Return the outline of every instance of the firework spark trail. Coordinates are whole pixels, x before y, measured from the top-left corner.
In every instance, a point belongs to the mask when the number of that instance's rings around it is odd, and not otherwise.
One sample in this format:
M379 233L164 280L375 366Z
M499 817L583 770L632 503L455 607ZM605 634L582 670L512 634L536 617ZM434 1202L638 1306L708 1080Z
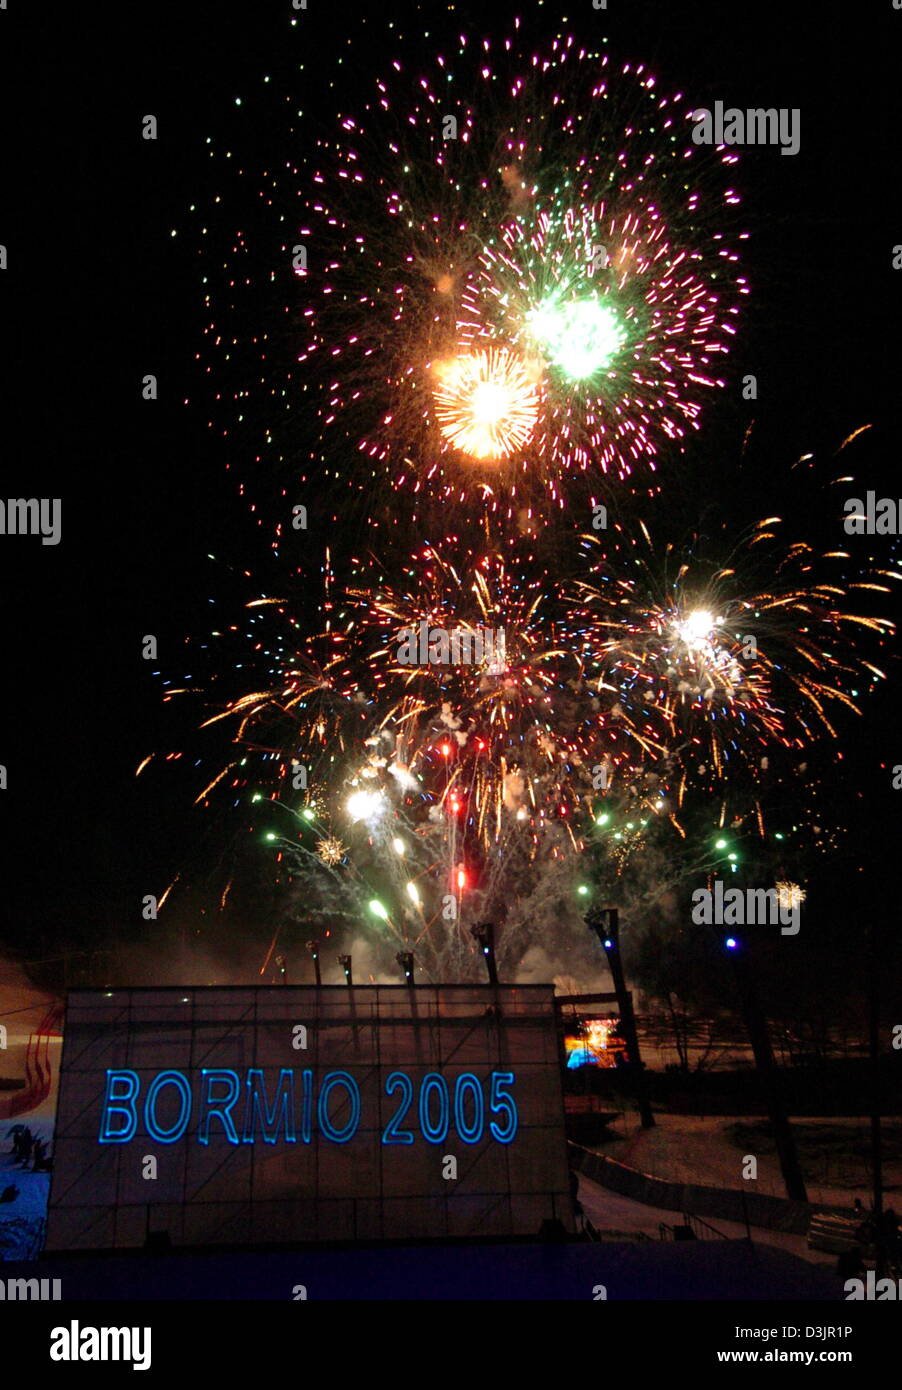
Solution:
M562 506L580 475L596 491L605 476L645 475L697 425L704 397L718 383L746 285L738 269L733 152L701 149L691 141L691 105L681 94L663 95L649 70L585 48L566 32L532 51L516 23L508 38L429 40L434 57L418 68L407 61L405 44L380 78L364 73L330 132L311 139L300 125L293 146L302 151L280 172L267 171L258 202L264 216L270 208L281 255L273 265L272 239L233 234L225 253L204 224L200 247L205 259L210 363L226 360L236 387L230 402L217 397L210 425L254 452L241 492L251 498L294 493L304 480L384 497L386 485L442 507L480 502L510 520L523 505ZM448 365L485 350L519 362L518 426L497 440L461 427L459 403L447 400ZM304 259L292 265L294 239L300 238ZM353 42L342 64L354 63Z
M566 819L574 814L592 785L590 770L606 754L613 770L651 745L651 734L589 684L559 625L547 614L553 585L546 569L523 547L514 555L466 553L462 564L452 564L438 547L424 547L416 558L407 587L380 584L359 593L369 604L369 630L388 630L388 640L371 658L401 698L384 704L386 722L404 730L405 761L415 773L432 765L437 753L451 769L440 802L459 792L473 808L478 832L485 846L498 837L507 815L534 824L553 814ZM480 661L407 663L399 660L399 634L422 631L503 634L503 659L498 658L497 646Z
M577 880L585 851L602 845L606 864L624 882L643 861L658 864L659 892L710 861L698 827L722 831L746 824L765 838L765 799L784 771L767 770L775 753L797 760L837 729L835 711L852 711L882 673L868 649L885 645L894 625L871 610L900 575L784 536L787 526L771 515L731 541L726 527L657 546L643 522L583 538L587 578L567 579L555 550L521 538L500 551L453 534L398 561L370 555L355 561L349 583L338 588L326 563L318 635L307 639L291 598L252 600L246 637L256 657L235 666L249 685L207 716L207 725L231 724L236 751L208 782L199 800L220 792L283 803L294 819L294 833L277 837L280 855L303 876L317 866L354 892L378 931L431 959L435 970L463 970L467 957L464 929L488 912L500 923L532 897L553 865ZM307 760L311 777L301 797L290 792L292 769ZM660 836L668 826L680 847L669 863ZM475 638L503 634L503 644L480 648ZM450 894L456 905L450 920L442 914ZM522 921L511 940L527 942Z
M326 574L320 635L303 642L288 599L265 598L247 605L256 617L247 636L270 663L270 683L238 694L207 715L203 727L230 725L237 752L209 779L197 799L204 802L217 792L284 806L294 819L289 833L267 836L289 863L316 862L333 872L344 872L381 911L383 929L444 959L462 950L463 926L482 905L498 910L514 893L511 871L539 873L542 862L579 856L595 793L592 776L603 766L606 781L629 775L633 763L662 750L653 738L654 717L641 707L634 725L624 704L591 687L577 659L563 643L554 614L554 585L546 565L524 544L510 553L475 550L453 538L417 549L393 584L376 557L357 561L353 583L336 596L331 575ZM421 639L447 633L462 640L435 662L430 647L411 664L403 659L405 644ZM309 776L299 797L290 792L294 770L307 763ZM441 913L449 893L458 903L450 922ZM487 632L504 640L487 650L477 644ZM283 632L262 638L260 622Z
M890 593L888 571L847 579L843 572L850 557L842 551L819 551L805 542L785 543L783 522L773 516L760 522L729 551L723 564L708 559L697 537L678 551L672 542L656 549L647 527L615 528L618 539L612 555L602 555L597 537L583 538L592 568L592 580L578 582L572 612L573 627L588 666L591 653L601 680L635 703L642 701L659 711L671 729L671 750L679 755L687 779L695 769L722 785L755 773L763 757L778 747L800 751L824 736L836 737L835 708L858 712L859 687L871 688L885 673L871 661L859 638L868 633L878 647L895 632L892 621L859 610L861 594Z
M592 850L622 883L638 866L667 888L709 861L708 831L753 823L763 841L770 761L831 738L883 671L868 656L893 630L875 611L892 577L784 537L787 524L771 516L728 544L655 544L643 524L585 538L588 568L574 581L548 517L589 497L639 512L642 491L662 491L723 372L746 284L739 270L733 152L695 147L688 100L660 92L653 74L560 34L532 50L517 24L506 39L431 36L412 65L405 39L375 82L363 27L340 60L349 73L360 49L360 82L350 77L333 125L312 134L291 120L292 157L264 175L250 230L203 241L212 427L221 433L258 523L268 526L276 499L275 550L288 541L287 510L298 496L338 516L354 500L405 557L347 559L351 578L336 586L327 554L317 618L287 584L248 605L247 652L209 684L206 728L231 730L234 744L196 799L249 798L287 814L283 831L266 833L305 894L314 883L348 921L358 912L385 940L417 948L441 978L459 978L467 959L466 928L486 913L501 924L520 913L509 959L536 933L556 931L557 887L574 884ZM484 632L503 633L503 646L469 657ZM433 661L431 632L459 638Z
M482 461L500 460L523 448L532 438L538 414L538 400L534 381L526 364L505 349L501 348L473 352L455 357L449 363L436 363L434 396L436 421L443 437L468 457Z
M630 191L627 212L609 209L603 201L591 207L550 207L506 223L482 253L462 295L460 334L469 347L489 341L509 342L543 369L543 412L535 447L549 469L549 489L556 491L555 471L600 469L625 479L643 458L652 467L662 448L679 441L701 413L701 389L724 384L712 375L709 364L726 351L733 326L713 287L704 283L706 255L673 247L665 220L654 204L639 205L640 194ZM594 269L593 255L605 261Z

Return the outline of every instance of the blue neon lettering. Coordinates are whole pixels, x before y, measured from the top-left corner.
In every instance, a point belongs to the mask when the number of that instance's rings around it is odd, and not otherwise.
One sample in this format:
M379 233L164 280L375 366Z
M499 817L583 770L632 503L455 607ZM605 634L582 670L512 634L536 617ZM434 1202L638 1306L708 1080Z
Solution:
M454 1097L454 1123L458 1136L466 1143L477 1143L483 1136L485 1113L484 1097L481 1083L475 1075L468 1073L462 1073L456 1078ZM465 1112L465 1096L468 1090L472 1097L474 1110L472 1126L467 1126Z
M201 1068L201 1075L204 1085L201 1101L202 1113L197 1132L198 1141L203 1144L209 1144L210 1122L215 1118L221 1120L224 1133L229 1143L236 1144L240 1141L230 1112L240 1096L240 1083L237 1073L230 1069L213 1069ZM223 1096L213 1096L214 1087L225 1084L228 1093Z
M313 1073L311 1069L304 1069L302 1074L301 1138L303 1143L310 1144L312 1135L312 1106L313 1084Z
M342 1143L348 1142L356 1132L359 1124L361 1107L360 1092L356 1080L347 1073L342 1071L327 1073L319 1092L317 1112L319 1129L331 1142ZM346 1087L350 1101L350 1116L344 1128L340 1130L335 1127L328 1113L328 1103L331 1092L338 1084Z
M518 1127L518 1114L516 1104L512 1097L503 1093L502 1086L513 1085L515 1079L512 1072L492 1072L491 1077L490 1108L493 1113L504 1112L508 1117L507 1127L499 1126L493 1119L490 1123L490 1132L498 1142L506 1144L512 1142L516 1135Z
M447 1137L450 1119L449 1112L449 1094L446 1079L440 1074L434 1073L425 1075L421 1083L419 1101L419 1115L421 1132L426 1140L431 1143L441 1143ZM430 1096L434 1090L440 1097L438 1124L433 1126L430 1114Z
M413 1086L409 1077L405 1073L396 1071L390 1074L385 1083L385 1093L390 1096L396 1091L401 1090L401 1100L395 1113L385 1127L382 1137L382 1144L414 1144L414 1134L410 1131L397 1128L405 1118L413 1098Z
M268 1143L276 1143L280 1124L280 1112L284 1117L285 1143L296 1143L294 1099L294 1070L286 1068L280 1070L276 1095L271 1110L268 1105L262 1069L252 1068L247 1071L247 1105L244 1124L243 1143L255 1143L255 1120L259 1114L264 1141Z
M245 1107L240 1139L233 1113L243 1091L240 1073L228 1068L200 1068L197 1142L208 1145L214 1119L220 1122L224 1139L231 1144L256 1142L258 1131L266 1143L296 1143L298 1119L302 1143L312 1143L315 1120L320 1134L331 1143L347 1143L359 1130L362 1106L359 1082L346 1071L327 1072L316 1096L316 1077L312 1068L301 1071L300 1116L295 1091L295 1069L282 1067L275 1076L272 1103L267 1088L266 1072L261 1068L248 1068L244 1076ZM511 1092L516 1080L513 1072L491 1072L488 1098L481 1080L473 1073L461 1073L454 1079L453 1110L449 1082L441 1072L423 1075L419 1089L418 1112L420 1136L431 1144L443 1143L453 1126L461 1141L476 1144L485 1137L488 1100L489 1137L502 1144L512 1143L519 1130L518 1106ZM186 1134L192 1113L192 1092L190 1078L177 1070L160 1071L148 1084L143 1107L144 1126L150 1139L161 1144L174 1144ZM107 1069L98 1143L131 1143L138 1130L137 1104L142 1080L133 1069ZM403 1128L414 1099L414 1083L406 1072L394 1071L385 1079L385 1095L398 1097L397 1106L381 1136L383 1145L415 1143L416 1131ZM160 1098L167 1086L176 1087L180 1110L170 1128L163 1128L156 1117ZM332 1100L336 1087L346 1093Z
M192 1098L190 1086L184 1075L175 1071L165 1071L157 1074L148 1089L144 1107L144 1122L147 1133L154 1141L165 1144L173 1143L182 1138L187 1128L191 1116ZM174 1085L181 1096L181 1111L175 1124L170 1130L163 1130L158 1126L156 1118L156 1103L160 1092L166 1085Z
M134 1103L141 1087L137 1074L131 1070L108 1070L106 1091L101 1119L99 1143L127 1143L133 1138L137 1127L137 1115ZM125 1116L125 1126L114 1130L112 1122L115 1115Z

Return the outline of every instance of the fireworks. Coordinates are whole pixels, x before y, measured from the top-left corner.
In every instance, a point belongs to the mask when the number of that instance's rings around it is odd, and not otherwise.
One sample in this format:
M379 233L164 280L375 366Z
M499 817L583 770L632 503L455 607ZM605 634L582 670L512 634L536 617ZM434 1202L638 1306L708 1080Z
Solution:
M324 836L317 845L317 854L324 864L331 866L341 863L347 852L346 848L338 838L331 836Z
M604 472L622 478L643 465L649 470L697 424L705 394L719 383L745 285L738 270L735 192L728 176L736 154L703 150L691 141L693 105L681 95L663 95L643 65L621 64L563 34L533 52L516 24L510 37L475 40L460 32L447 46L431 37L432 61L413 68L402 50L384 75L350 89L331 134L297 132L287 172L267 174L258 204L275 218L263 255L245 232L229 239L225 295L220 261L206 278L211 349L240 381L230 419L210 418L225 435L240 433L255 462L243 489L258 500L314 479L373 495L390 487L465 505L476 499L509 518L525 501L563 506L569 480L583 473L596 489Z
M691 99L661 92L653 73L560 35L531 49L516 26L507 38L432 35L411 64L405 39L379 78L337 82L335 123L292 132L292 157L265 176L252 229L206 251L210 372L218 402L209 419L248 466L240 484L260 526L274 521L277 551L284 549L294 499L319 507L320 534L342 549L336 584L327 551L321 591L299 537L297 578L249 605L248 650L209 682L206 725L230 730L235 746L200 790L199 802L223 793L290 817L264 840L297 892L299 912L334 895L342 914L446 978L460 978L472 964L467 929L485 917L499 925L499 958L511 964L588 904L593 865L643 903L715 864L738 873L740 835L768 836L768 797L776 785L810 807L804 760L883 675L873 658L893 629L875 610L891 576L828 547L788 538L789 522L718 523L706 491L704 525L677 540L666 487L723 374L746 286L739 268L732 152L694 145ZM615 526L576 545L559 515L602 494ZM798 864L786 859L777 889L796 902ZM352 498L370 526L347 524Z
M801 905L806 899L807 895L806 891L796 883L783 880L778 880L775 886L778 905L782 912L797 911Z
M378 820L388 809L388 803L382 791L373 791L362 789L353 792L348 798L345 809L352 822L364 822L371 824Z
M436 365L435 412L441 434L463 453L474 459L488 461L506 458L530 442L536 424L538 409L536 389L525 364L506 349L470 353Z
M460 969L468 949L466 927L488 909L496 913L526 882L581 854L598 798L597 789L630 777L647 752L661 753L653 738L654 713L639 707L636 720L610 693L595 689L563 639L560 601L543 561L524 542L508 554L470 547L451 536L440 545L420 547L392 581L375 557L357 563L353 584L337 595L327 576L323 629L301 655L292 644L298 629L287 600L255 602L254 613L271 628L265 640L254 630L255 644L276 656L268 683L231 699L205 722L231 722L238 753L205 784L200 800L227 789L269 808L275 801L293 814L290 834L266 834L294 876L324 870L345 875L359 886L361 904L380 902L385 930L446 968ZM411 653L409 633L428 636L421 651Z
M843 577L849 557L845 552L819 553L807 542L782 540L783 524L774 516L756 524L740 544L727 547L723 564L710 555L697 537L678 551L672 543L657 549L644 525L628 534L619 527L615 561L597 556L592 583L581 582L573 618L582 648L592 651L600 676L626 700L643 702L663 715L671 730L671 745L689 776L699 772L710 784L745 771L755 776L766 756L780 748L801 751L822 735L836 736L834 709L842 707L858 713L857 697L884 675L860 648L859 635L869 633L878 646L895 631L891 620L860 611L859 595L888 592L891 575ZM588 554L598 556L597 538L586 538Z
M796 806L815 847L833 843L806 768L812 744L838 735L837 711L852 712L883 673L868 649L885 646L894 625L872 609L898 575L784 536L787 525L770 516L734 539L709 517L704 533L655 544L646 525L615 523L605 535L584 537L582 578L567 575L561 552L521 538L500 549L453 533L406 556L358 559L344 588L337 587L327 560L318 632L308 638L297 599L253 599L246 637L256 657L235 663L244 688L221 702L205 723L231 726L236 753L204 784L199 801L224 791L292 817L263 836L305 901L330 901L315 875L328 875L347 915L358 913L441 976L468 970L468 926L486 917L512 924L499 958L512 961L586 890L584 856L644 904L721 862L734 872L740 862L734 836L752 834L762 844L784 820L787 801ZM786 861L778 881L792 885L797 862ZM784 865L783 830L774 847Z
M364 628L384 636L368 660L377 681L383 683L381 735L391 751L386 757L387 771L400 764L399 776L425 784L436 807L465 827L485 854L514 827L521 827L538 839L548 825L559 824L565 841L572 841L571 821L581 802L592 795L591 767L608 754L611 765L624 759L630 737L640 753L644 734L589 688L579 664L562 644L548 595L549 578L534 555L522 546L513 561L494 553L462 552L461 561L451 562L448 547L425 547L408 566L404 587L377 581L354 593L369 606ZM469 660L476 644L459 644L464 659L455 660L453 643L444 661L413 665L402 659L401 634L423 627L430 632L492 633L496 639L480 660Z
M578 381L588 380L610 365L612 359L622 348L625 335L614 309L606 305L601 297L579 298L568 301L551 295L537 304L536 308L528 312L524 320L526 331L539 345L553 365L571 379Z
M640 181L608 191L606 200L575 208L552 202L508 221L484 248L463 291L460 330L465 342L511 341L543 368L543 410L537 439L551 492L558 492L557 473L601 468L623 478L642 460L653 466L661 449L678 441L697 419L703 390L721 383L712 366L727 349L735 305L726 306L704 252L690 243L683 246ZM600 169L592 177L585 169L582 176L589 187L610 181Z

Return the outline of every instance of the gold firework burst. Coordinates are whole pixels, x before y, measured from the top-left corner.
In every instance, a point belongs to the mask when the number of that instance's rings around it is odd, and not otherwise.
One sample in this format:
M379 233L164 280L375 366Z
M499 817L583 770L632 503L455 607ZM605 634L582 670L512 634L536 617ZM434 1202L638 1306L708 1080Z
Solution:
M329 836L320 840L317 847L318 856L324 864L331 866L340 863L347 853L347 849L338 838Z
M437 422L442 435L461 452L479 461L499 461L524 447L532 437L538 417L539 402L535 379L524 360L505 348L473 351L436 365L437 384L433 389Z

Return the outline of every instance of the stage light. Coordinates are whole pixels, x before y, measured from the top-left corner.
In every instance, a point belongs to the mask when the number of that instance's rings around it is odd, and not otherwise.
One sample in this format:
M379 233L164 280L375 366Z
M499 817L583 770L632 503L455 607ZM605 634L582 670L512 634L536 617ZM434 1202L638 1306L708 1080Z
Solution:
M316 985L320 986L322 982L319 954L318 942L311 940L306 943L307 950L311 955L313 960L315 980Z
M404 972L406 980L408 984L413 984L414 970L414 957L412 952L399 952L396 956L396 960Z
M497 969L494 950L494 924L490 922L475 925L471 930L471 935L480 947L484 957L490 984L494 985L498 983Z

